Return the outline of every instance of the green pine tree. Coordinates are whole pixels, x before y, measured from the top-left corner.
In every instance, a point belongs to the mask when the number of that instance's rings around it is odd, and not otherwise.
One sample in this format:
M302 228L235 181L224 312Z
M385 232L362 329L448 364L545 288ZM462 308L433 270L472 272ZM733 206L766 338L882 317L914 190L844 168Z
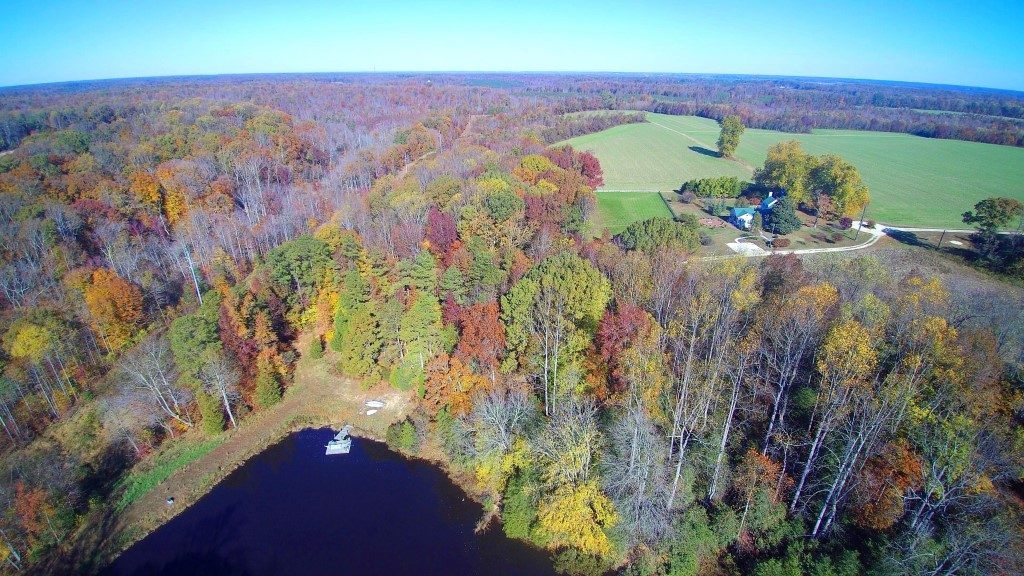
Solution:
M448 267L442 275L440 287L442 296L451 293L454 299L458 304L462 305L466 303L466 284L464 276L461 271L457 266L452 265Z
M342 340L340 348L340 368L343 373L352 377L365 377L371 382L380 378L376 361L383 344L379 322L374 305L372 301L358 306L348 321L348 328L346 336Z
M763 227L765 231L775 234L785 235L797 230L803 225L796 215L793 202L787 195L775 203L763 218Z
M216 397L203 392L200 392L195 395L200 412L203 431L209 435L214 435L218 434L224 430L225 422L225 417L222 409L220 400Z
M356 270L350 270L343 275L338 306L335 316L334 336L330 345L336 352L341 350L348 335L350 319L357 308L369 299L370 287Z
M269 361L260 359L258 363L255 387L255 401L259 408L264 409L274 405L281 400L282 394L280 383L274 370Z

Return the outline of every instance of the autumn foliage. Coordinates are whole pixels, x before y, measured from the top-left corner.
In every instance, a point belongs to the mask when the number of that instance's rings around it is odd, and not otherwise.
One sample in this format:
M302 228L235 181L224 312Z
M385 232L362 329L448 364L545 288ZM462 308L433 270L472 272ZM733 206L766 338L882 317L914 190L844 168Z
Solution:
M111 351L118 351L125 347L131 340L143 320L143 301L141 292L138 287L117 276L112 270L101 268L92 273L91 283L84 288L84 299L91 316L93 330Z

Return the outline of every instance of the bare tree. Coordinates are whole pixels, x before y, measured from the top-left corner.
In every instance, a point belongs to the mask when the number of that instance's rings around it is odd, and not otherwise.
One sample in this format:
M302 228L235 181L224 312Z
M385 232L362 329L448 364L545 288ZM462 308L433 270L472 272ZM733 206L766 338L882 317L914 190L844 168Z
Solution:
M663 504L669 498L668 463L664 450L665 443L642 406L639 395L631 392L625 412L614 425L610 441L611 447L602 470L605 486L621 518L620 530L627 535L629 546L644 545L653 546L664 539L671 529L671 511Z
M200 377L206 389L207 393L218 396L221 400L233 428L238 427L231 407L232 402L239 398L237 386L240 376L237 366L225 353L221 352L210 357L200 370Z
M597 425L597 407L592 399L582 399L570 396L555 409L544 430L534 439L533 448L542 459L545 480L553 485L568 484L579 485L588 481L595 470L597 455L601 448L602 438Z
M115 441L122 440L127 442L133 449L138 457L142 455L142 449L138 442L137 438L140 431L160 424L161 416L160 408L133 389L129 389L101 401L100 409L101 419L104 427Z
M123 385L140 393L149 398L164 416L190 427L194 423L184 410L184 406L189 400L189 393L176 385L177 371L167 340L163 335L155 335L143 341L133 350L122 357L118 369ZM170 433L172 428L165 426Z
M528 394L519 390L492 390L476 401L470 418L472 432L475 440L473 450L479 456L508 453L512 448L514 440L522 433L525 427L535 415L534 405Z

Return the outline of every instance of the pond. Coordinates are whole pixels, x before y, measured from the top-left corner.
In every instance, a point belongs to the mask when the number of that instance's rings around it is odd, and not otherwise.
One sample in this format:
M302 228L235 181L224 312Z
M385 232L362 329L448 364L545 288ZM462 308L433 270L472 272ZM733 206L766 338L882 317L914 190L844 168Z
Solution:
M497 523L481 534L474 534L474 527L483 514L483 507L469 499L439 468L425 462L407 459L376 442L354 437L351 454L325 457L323 448L334 433L329 429L297 431L244 464L195 504L127 550L103 573L108 576L209 575L350 575L455 574L533 575L554 574L547 554L524 543L506 538Z

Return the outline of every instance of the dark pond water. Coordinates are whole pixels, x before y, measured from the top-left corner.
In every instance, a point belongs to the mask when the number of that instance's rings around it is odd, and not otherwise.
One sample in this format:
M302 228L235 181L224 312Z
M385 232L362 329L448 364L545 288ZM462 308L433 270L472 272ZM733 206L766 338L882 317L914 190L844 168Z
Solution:
M473 528L484 512L438 469L426 463L405 459L380 443L354 438L351 454L325 457L324 446L334 433L327 429L296 432L249 461L190 508L130 548L103 573L110 576L203 575L361 575L446 574L540 575L553 573L547 554L505 537L497 525L479 536Z

